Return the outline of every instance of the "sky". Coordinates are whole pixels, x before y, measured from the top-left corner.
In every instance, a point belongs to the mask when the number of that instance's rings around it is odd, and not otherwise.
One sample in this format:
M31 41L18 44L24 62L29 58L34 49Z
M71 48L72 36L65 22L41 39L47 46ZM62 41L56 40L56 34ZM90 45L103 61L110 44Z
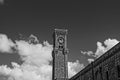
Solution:
M53 39L52 36L53 33L55 28L62 29L67 29L68 31L67 39L69 52L68 57L69 77L73 76L75 74L84 67L89 64L89 63L103 54L108 50L119 42L120 38L120 22L119 24L120 18L120 7L118 2L106 1L88 1L90 0L82 1L48 1L35 0L37 1L29 0L0 0L0 63L1 67L0 68L0 72L2 76L0 76L0 80L18 80L22 77L23 80L31 80L27 77L24 77L24 75L30 73L29 76L32 75L34 80L50 80L52 76L46 73L51 73L51 67L52 67L50 63L52 60L51 55ZM44 67L48 67L49 71L48 69L45 73L43 73L42 68L46 68ZM40 75L44 75L48 77L46 78ZM36 69L40 69L37 73ZM12 74L14 73L18 73L18 75ZM41 56L38 53L40 50ZM45 52L47 48L48 52ZM26 70L27 66L29 68ZM36 60L33 59L36 58ZM30 50L32 49L33 51ZM34 55L32 54L35 53ZM43 65L38 65L41 64Z

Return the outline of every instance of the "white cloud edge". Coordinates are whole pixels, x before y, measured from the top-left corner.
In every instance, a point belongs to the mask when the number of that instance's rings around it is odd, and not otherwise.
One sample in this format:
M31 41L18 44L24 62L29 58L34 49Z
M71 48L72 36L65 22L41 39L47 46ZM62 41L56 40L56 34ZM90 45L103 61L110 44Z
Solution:
M30 39L31 39L32 37L33 41L27 40L29 41L21 40L15 40L15 42L14 42L10 39L4 34L0 34L0 44L4 44L2 45L4 46L0 45L0 52L5 53L14 53L14 50L12 48L14 47L17 52L18 50L18 54L22 57L20 58L24 61L21 65L15 62L11 62L11 63L13 67L14 68L11 68L6 65L1 65L0 68L0 74L6 76L8 76L8 80L34 80L32 79L37 80L51 80L52 74L52 65L50 65L50 61L52 61L52 55L51 57L52 49L52 45L51 45L46 41L42 43L39 43L39 42L36 36L32 35ZM68 70L69 78L74 75L84 67L84 64L79 63L79 61L77 60L74 62L68 62ZM38 43L34 44L34 39L36 43L37 42ZM29 77L26 76L31 76L31 78Z
M98 41L97 44L96 52L90 51L81 51L82 54L87 55L91 57L97 58L104 54L104 53L110 49L114 46L120 42L116 39L113 39L109 38L107 39L103 42L103 43ZM91 58L89 59L88 57L88 61L90 64L92 60L93 61L95 60Z

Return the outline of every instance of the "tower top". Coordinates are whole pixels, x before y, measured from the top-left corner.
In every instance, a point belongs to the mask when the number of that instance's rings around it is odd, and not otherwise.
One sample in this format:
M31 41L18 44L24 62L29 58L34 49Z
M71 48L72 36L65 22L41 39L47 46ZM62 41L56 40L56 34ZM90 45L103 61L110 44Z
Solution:
M53 40L54 47L60 49L67 49L67 29L54 29Z
M55 31L67 31L67 29L55 29Z
M68 30L66 29L56 29L55 28L54 33L60 35L58 34L62 35L60 34L65 34L65 36L68 32Z

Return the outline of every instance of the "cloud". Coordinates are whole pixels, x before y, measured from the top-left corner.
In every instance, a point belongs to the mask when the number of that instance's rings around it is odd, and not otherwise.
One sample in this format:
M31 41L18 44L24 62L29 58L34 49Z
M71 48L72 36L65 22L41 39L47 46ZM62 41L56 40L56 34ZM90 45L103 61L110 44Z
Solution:
M113 47L114 46L119 43L119 41L115 39L110 39L110 38L106 40L105 39L104 43L107 49L109 49Z
M10 80L52 80L52 65L50 64L52 60L52 54L53 46L46 41L45 41L42 43L40 43L36 36L32 35L27 39L29 40L15 40L14 42L10 39L4 34L0 34L1 35L0 40L0 53L1 51L4 55L4 51L5 52L9 53L14 52L12 49L13 47L16 53L17 52L18 53L20 57L23 62L21 65L15 62L11 62L11 64L13 68L11 68L6 65L1 65L0 68L0 75L7 76L7 79ZM84 65L79 63L78 59L76 62L68 62L68 74L69 74L68 76L70 77L77 73L79 71L84 67Z
M49 61L53 60L52 59L51 52L52 54L52 45L51 45L46 41L47 42L43 42L43 44L32 44L22 40L18 41L16 41L16 45L17 45L16 49L18 50L18 54L22 57L20 58L27 63L32 64L40 65L45 64L49 64Z
M77 73L84 68L84 64L79 63L79 60L74 61L76 62L68 62L68 72L69 78L76 74Z
M12 42L12 40L8 38L5 34L0 34L0 52L5 52L12 53L13 52L12 48L16 45Z
M4 0L0 0L0 4L3 4L4 2Z
M98 41L97 43L97 47L96 52L90 51L81 51L82 54L88 54L86 55L91 56L97 58L104 54L104 53L110 49L114 46L120 42L116 39L110 39L110 38L106 40L105 39L104 43ZM91 59L87 60L90 61L91 61Z
M6 66L8 65L4 65L0 66L0 75L8 76L8 80L10 79L11 80L52 80L52 66L50 65L43 65L38 67L38 66L26 64L20 65L14 62L12 62L12 64L13 68L10 68ZM77 62L68 62L68 74L69 78L76 74L78 72L85 67L84 66L84 65L79 63L79 61L75 61Z
M86 54L89 56L91 56L95 54L91 51L81 51L81 53L85 55Z
M90 63L94 61L95 60L91 58L87 60L89 61L88 62Z
M115 39L110 39L110 38L106 40L105 40L103 44L101 42L97 42L97 49L95 53L95 57L99 57L100 56L110 49L114 46L119 43L119 41Z
M20 65L14 62L11 63L13 67L13 68L6 67L8 66L6 65L0 67L1 68L0 73L2 73L2 74L10 76L9 79L14 80L51 80L52 74L52 66L50 65L50 61L52 61L52 57L51 55L53 48L52 50L52 45L51 45L46 41L45 41L42 43L40 43L38 42L36 37L32 35L32 37L31 35L28 41L24 40L15 40L15 41L14 45L11 47L10 43L14 43L12 41L7 38L7 36L3 36L1 40L1 43L4 45L6 45L5 47L3 46L1 48L1 52L7 52L5 51L9 52L12 48L13 47L14 47L17 52L20 56L22 61L23 61L23 64ZM4 44L3 42L4 40ZM37 44L36 42L37 40ZM6 44L7 42L7 45Z

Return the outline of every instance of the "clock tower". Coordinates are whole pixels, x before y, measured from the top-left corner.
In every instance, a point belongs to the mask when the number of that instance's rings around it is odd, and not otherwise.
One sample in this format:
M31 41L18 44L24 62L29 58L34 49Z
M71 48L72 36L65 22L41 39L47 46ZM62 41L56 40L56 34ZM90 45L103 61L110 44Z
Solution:
M67 80L68 78L68 71L67 56L68 52L67 45L67 30L59 29L55 29L53 36L53 51L52 55L53 59L53 72L52 77L53 75L52 79L55 80Z

